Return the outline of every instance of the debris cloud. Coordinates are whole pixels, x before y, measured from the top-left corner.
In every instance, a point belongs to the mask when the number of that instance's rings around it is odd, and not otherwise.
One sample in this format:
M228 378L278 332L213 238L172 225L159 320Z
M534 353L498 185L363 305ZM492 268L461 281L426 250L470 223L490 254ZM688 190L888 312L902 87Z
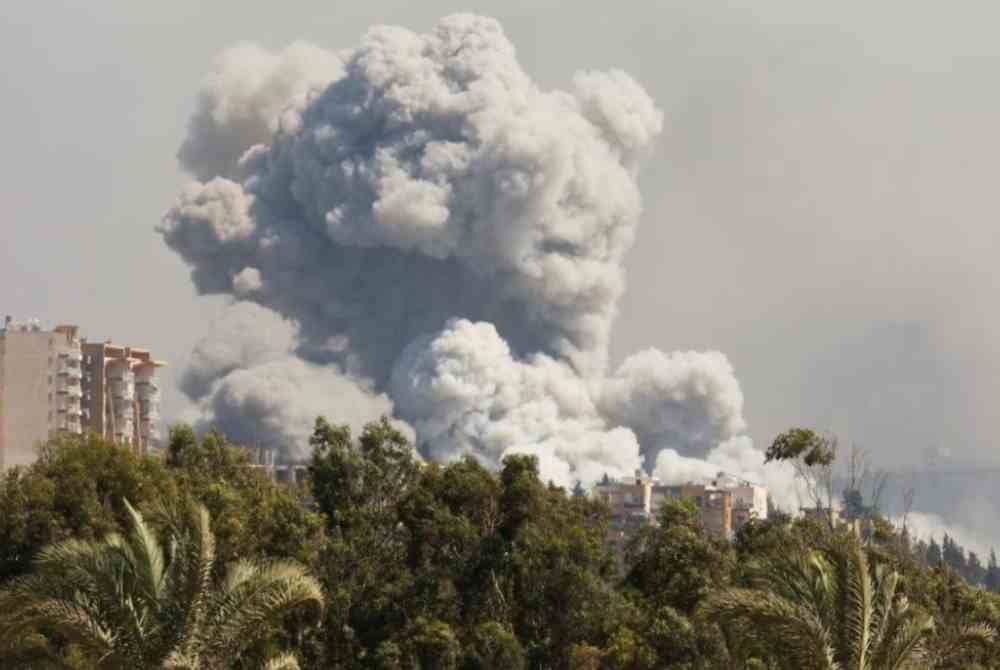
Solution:
M493 466L514 452L537 454L545 476L565 485L667 466L666 452L713 469L705 457L723 448L727 464L757 470L757 452L744 436L743 397L729 361L719 352L639 352L608 373L609 338L624 284L624 259L633 241L642 206L636 179L643 156L664 127L662 114L639 84L623 71L582 71L573 76L571 90L541 90L522 69L498 21L464 14L445 17L427 35L385 25L371 29L356 49L336 53L301 43L275 54L249 44L224 52L205 81L179 157L193 178L158 227L166 243L188 263L198 292L231 296L235 303L224 322L197 348L182 388L199 406L201 421L237 431L254 425L293 454L301 455L313 414L344 421L389 413L413 427L417 446L426 457L443 462L468 455Z

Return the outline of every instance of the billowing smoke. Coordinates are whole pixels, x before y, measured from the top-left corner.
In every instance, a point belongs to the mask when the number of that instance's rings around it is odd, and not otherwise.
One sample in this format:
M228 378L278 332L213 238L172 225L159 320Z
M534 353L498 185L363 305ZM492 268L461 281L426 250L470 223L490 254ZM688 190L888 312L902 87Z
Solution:
M238 302L228 308L206 336L196 344L191 360L180 381L181 388L194 403L189 419L201 428L218 427L230 438L245 444L267 447L305 446L316 416L330 413L331 405L335 405L338 421L349 424L356 432L366 423L392 413L392 403L385 395L373 392L360 380L343 375L335 365L321 365L303 359L294 352L298 341L298 327L270 310L248 302Z
M630 475L642 465L637 441L632 431L621 427L609 428L596 408L585 380L567 364L540 353L519 362L491 323L454 320L437 336L417 340L404 352L394 372L390 387L392 396L398 399L397 411L412 422L424 452L433 460L446 460L456 453L471 453L485 463L496 463L511 451L538 455L543 476L557 481L596 480L606 473L612 476Z
M653 474L667 484L680 484L691 481L705 481L715 477L721 472L737 475L750 481L767 487L771 500L780 508L792 512L815 503L809 495L804 483L797 475L794 466L786 462L764 463L764 453L754 448L749 437L739 436L725 441L698 457L685 456L670 448L663 449L656 456Z
M182 166L197 178L207 180L217 176L232 176L243 153L252 146L268 143L278 126L282 112L290 106L302 106L311 94L321 91L332 81L342 76L342 62L336 55L312 45L296 43L276 55L252 44L243 44L230 48L220 55L200 91L195 112L189 123L188 136L177 155Z
M719 443L741 433L747 427L742 415L743 395L730 363L720 352L676 352L667 354L651 348L628 357L619 368L602 386L599 402L603 413L613 423L630 426L636 433L647 458L651 463L662 448L671 448L685 455L703 455Z
M759 472L758 452L743 438L742 393L723 354L640 352L608 374L608 345L618 300L624 289L623 258L632 244L642 205L635 177L643 155L662 128L662 115L642 88L624 72L580 72L569 91L543 91L526 75L497 21L469 15L445 17L428 35L383 26L370 31L357 49L336 54L302 44L276 55L245 45L223 55L205 83L180 156L182 165L199 180L186 188L158 228L166 241L192 268L192 279L201 294L228 294L238 301L231 324L199 346L182 386L198 403L204 421L231 426L262 426L292 451L304 447L301 432L319 412L339 421L391 411L413 427L419 449L430 458L447 461L468 454L492 465L511 452L538 454L545 476L566 484L653 467L664 448L690 461L725 448L726 464Z

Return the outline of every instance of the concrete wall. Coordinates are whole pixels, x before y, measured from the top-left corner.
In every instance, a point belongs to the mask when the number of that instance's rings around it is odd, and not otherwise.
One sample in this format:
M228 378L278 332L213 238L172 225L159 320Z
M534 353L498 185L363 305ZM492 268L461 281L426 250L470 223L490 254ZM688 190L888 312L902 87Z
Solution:
M8 331L0 341L2 352L0 359L0 439L0 464L5 468L29 464L35 460L35 446L49 437L51 394L55 391L50 356L55 356L53 334L48 332L12 330Z

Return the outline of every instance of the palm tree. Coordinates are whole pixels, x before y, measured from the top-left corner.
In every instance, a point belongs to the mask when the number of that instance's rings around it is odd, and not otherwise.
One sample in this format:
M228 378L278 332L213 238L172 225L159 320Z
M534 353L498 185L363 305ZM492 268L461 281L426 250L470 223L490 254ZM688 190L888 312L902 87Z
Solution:
M840 532L826 536L818 548L792 547L750 567L749 588L730 588L709 596L700 614L721 624L735 654L743 659L755 658L776 670L907 670L934 667L937 655L927 649L928 636L935 626L931 616L914 611L900 589L900 574L870 563L866 549L854 533ZM951 649L950 658L974 644L987 644L993 640L993 630L977 626L963 630L960 649Z
M206 508L188 503L179 512L164 514L168 541L161 543L138 511L125 501L130 523L126 535L113 534L98 542L71 540L49 546L35 559L33 572L0 591L0 658L18 658L18 668L59 667L61 661L41 635L54 636L73 645L100 669L160 668L164 670L197 670L232 667L258 641L282 621L286 613L303 608L319 613L324 602L320 585L301 566L288 562L259 562L243 560L230 565L221 584L214 583L215 542ZM286 654L267 661L266 670L290 670L298 667L294 657Z

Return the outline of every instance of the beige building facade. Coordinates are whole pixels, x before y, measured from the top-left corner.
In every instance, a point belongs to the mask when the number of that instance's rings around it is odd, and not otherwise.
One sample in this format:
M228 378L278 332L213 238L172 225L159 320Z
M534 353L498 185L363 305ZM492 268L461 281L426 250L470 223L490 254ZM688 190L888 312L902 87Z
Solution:
M46 331L37 322L19 323L7 316L0 332L0 470L33 463L38 444L57 434L80 434L91 431L132 447L138 452L144 452L158 441L159 395L155 373L162 363L151 358L148 351L105 343L93 344L80 340L77 326L61 325Z
M155 371L166 364L152 358L148 350L114 344L110 342L98 343L83 342L82 346L84 394L83 430L101 435L122 444L130 446L138 453L144 453L159 442L159 411L160 393Z
M607 478L593 488L594 495L608 504L612 514L608 540L618 547L622 547L633 530L647 523L654 523L661 507L669 500L689 500L697 507L706 533L719 539L729 539L749 520L767 518L767 488L721 474L711 482L667 485L638 471L634 477L611 480Z
M0 469L29 464L35 460L37 444L58 432L81 433L81 413L82 382L80 344L75 326L59 326L46 332L36 323L18 324L8 316L0 333Z

